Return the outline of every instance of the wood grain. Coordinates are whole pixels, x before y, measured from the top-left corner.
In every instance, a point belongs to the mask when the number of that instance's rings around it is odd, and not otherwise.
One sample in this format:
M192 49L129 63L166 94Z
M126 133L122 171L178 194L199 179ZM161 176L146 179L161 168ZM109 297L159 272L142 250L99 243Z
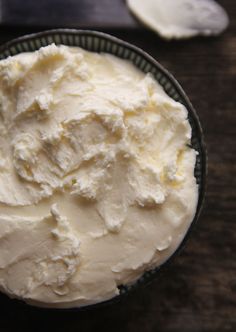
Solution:
M24 0L23 5L21 0L0 0L1 7L0 24L10 26L25 26L56 27L62 27L99 28L103 27L114 28L133 28L137 27L137 23L127 9L126 0L65 0L39 0L41 1Z
M139 46L152 55L175 75L189 96L199 115L204 130L208 153L209 167L207 196L204 211L184 250L166 270L149 286L129 295L126 299L111 306L85 312L70 312L56 313L24 307L2 295L0 297L0 332L25 330L32 331L49 331L49 326L53 324L55 331L61 331L148 332L177 331L186 332L215 331L213 332L236 331L236 203L236 128L236 0L220 1L230 13L231 25L228 31L218 38L200 39L177 42L164 42L153 33L143 29L105 30L110 33ZM1 28L0 33L0 42L34 30L24 29L18 30Z

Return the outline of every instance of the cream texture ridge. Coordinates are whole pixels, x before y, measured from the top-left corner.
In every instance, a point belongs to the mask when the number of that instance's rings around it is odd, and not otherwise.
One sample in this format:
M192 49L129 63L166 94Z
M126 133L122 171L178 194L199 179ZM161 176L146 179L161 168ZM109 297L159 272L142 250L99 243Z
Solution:
M119 294L118 286L133 283L146 271L163 263L179 246L194 217L198 199L198 189L194 175L196 151L189 147L191 136L191 128L187 118L187 111L184 106L168 97L161 87L149 74L145 75L130 63L110 55L91 53L81 49L51 44L33 53L23 53L0 61L0 290L12 297L20 298L31 304L47 307L79 307L107 300Z

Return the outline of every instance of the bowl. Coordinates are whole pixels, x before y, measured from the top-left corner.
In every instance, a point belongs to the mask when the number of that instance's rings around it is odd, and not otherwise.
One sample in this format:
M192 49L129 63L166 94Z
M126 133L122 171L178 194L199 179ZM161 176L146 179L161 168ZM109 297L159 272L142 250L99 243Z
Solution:
M23 36L6 43L0 47L0 60L23 52L32 52L44 46L54 43L58 45L62 44L70 46L77 46L89 51L96 52L109 53L132 62L140 70L145 73L151 73L154 78L164 89L167 94L176 101L182 103L186 108L188 112L188 117L192 130L191 146L198 152L194 172L198 186L199 194L198 202L196 212L193 220L182 242L173 254L161 265L151 270L144 273L141 278L133 284L120 286L120 294L113 299L96 304L90 305L84 308L92 308L117 301L122 297L138 287L140 285L146 285L159 275L159 271L170 263L183 247L199 217L203 204L205 194L206 174L206 152L202 129L197 114L185 93L174 77L153 58L144 51L129 43L107 34L101 32L86 30L64 29L56 29ZM58 310L72 310L70 309L55 309Z

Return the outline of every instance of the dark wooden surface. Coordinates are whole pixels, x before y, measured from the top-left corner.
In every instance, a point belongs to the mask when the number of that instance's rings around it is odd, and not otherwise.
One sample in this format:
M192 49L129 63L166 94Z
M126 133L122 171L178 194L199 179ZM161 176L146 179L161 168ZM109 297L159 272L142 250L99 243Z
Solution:
M135 20L127 9L126 0L42 0L38 1L30 0L0 0L0 9L1 13L0 18L0 25L21 26L29 26L36 25L42 27L59 27L63 25L63 27L75 27L84 28L88 27L99 28L136 28L137 24Z
M231 19L231 25L227 32L218 38L202 39L198 38L193 40L177 42L166 42L161 40L153 33L143 29L105 30L108 32L141 47L153 56L175 75L189 96L199 115L204 131L208 150L209 164L208 187L204 211L184 250L164 272L150 285L135 292L119 303L87 312L67 312L55 313L24 307L0 295L0 332L21 331L49 331L52 325L56 331L73 332L77 331L132 332L165 332L236 331L236 189L236 26L236 0L222 0L221 2L228 11ZM38 30L36 29L18 29L0 28L0 43L17 36Z

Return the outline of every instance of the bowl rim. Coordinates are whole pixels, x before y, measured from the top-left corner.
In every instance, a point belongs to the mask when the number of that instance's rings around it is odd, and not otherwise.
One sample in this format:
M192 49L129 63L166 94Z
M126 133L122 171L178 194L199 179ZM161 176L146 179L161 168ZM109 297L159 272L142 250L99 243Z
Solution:
M171 264L174 259L183 249L188 239L196 225L198 219L202 211L204 203L206 191L207 163L207 151L202 128L197 114L191 102L181 86L172 74L150 55L145 51L138 47L128 42L107 33L93 30L81 29L57 28L24 35L6 42L0 46L0 56L6 52L10 54L9 49L17 43L29 42L35 39L43 37L48 37L56 35L82 35L86 37L92 36L93 37L102 38L117 44L135 53L149 62L170 81L182 99L187 110L191 115L194 121L194 124L199 143L199 148L201 156L201 181L198 192L198 201L196 211L192 221L179 245L173 253L160 265L150 270L144 272L141 277L128 287L128 289L110 299L106 300L100 302L79 307L58 308L54 307L41 306L36 303L31 303L16 299L14 299L22 305L33 307L39 310L62 311L80 311L89 310L117 302L141 286L145 286L158 277L160 273ZM151 275L145 276L145 272L152 272ZM26 52L24 50L16 53L17 54ZM104 51L103 53L112 53L110 52ZM64 43L55 43L59 45ZM47 42L46 45L52 44ZM134 65L140 70L138 66ZM158 83L162 85L159 81Z

